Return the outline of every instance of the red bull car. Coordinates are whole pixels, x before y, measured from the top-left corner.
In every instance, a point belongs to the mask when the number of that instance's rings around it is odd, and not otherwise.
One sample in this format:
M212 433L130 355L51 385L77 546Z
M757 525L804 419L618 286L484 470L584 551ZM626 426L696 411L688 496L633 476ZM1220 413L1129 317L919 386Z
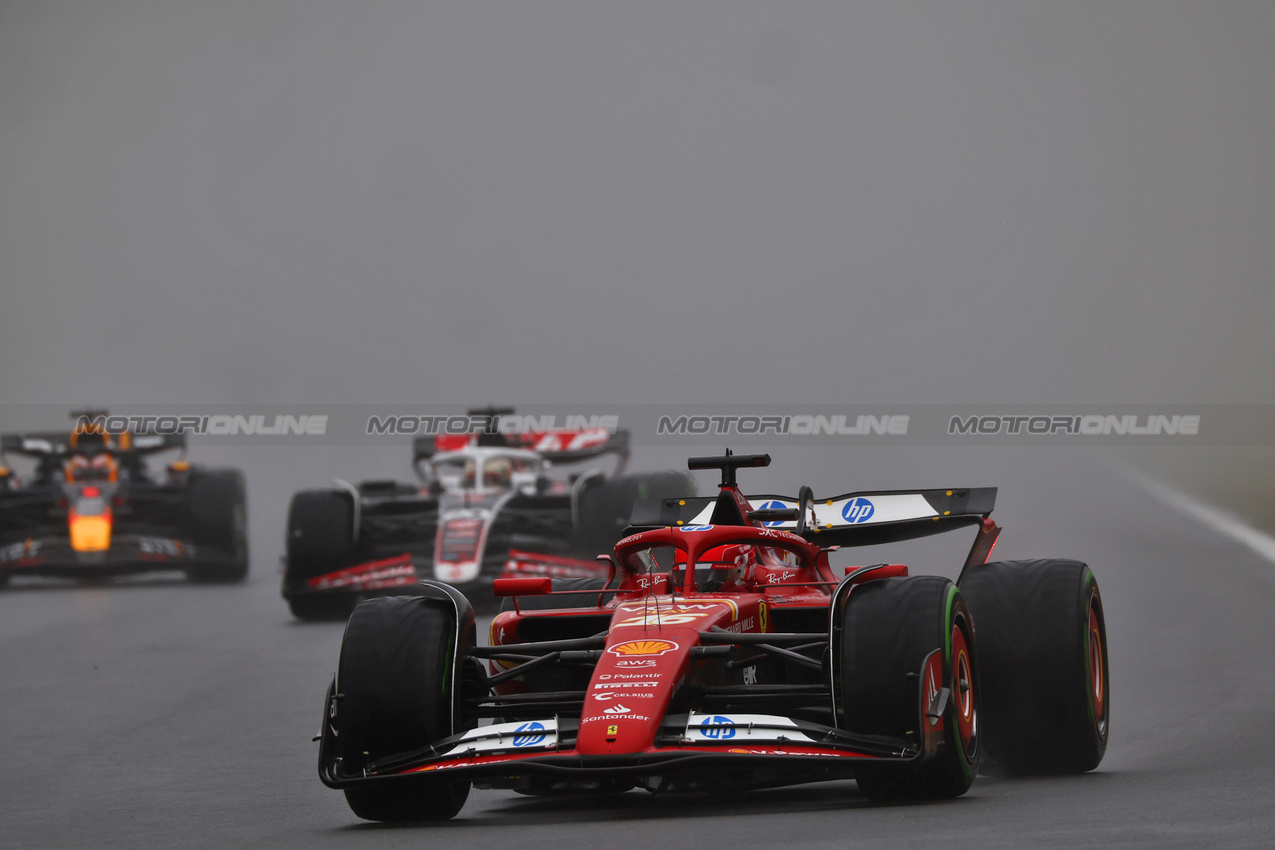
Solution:
M600 427L501 433L500 417L512 415L512 409L469 410L467 419L480 419L485 428L477 433L418 438L414 444L414 467L420 482L366 481L356 486L338 480L332 488L297 492L289 509L283 592L293 614L302 619L346 618L355 603L370 596L409 592L424 578L459 587L479 607L493 606L492 581L499 576L541 576L582 579L605 577L606 569L591 559L595 553L609 549L622 534L635 501L682 493L690 486L688 477L673 472L623 475L629 452L628 433Z
M13 575L46 575L97 581L124 574L160 570L181 570L198 582L232 582L244 580L248 567L244 480L238 470L197 467L184 460L185 438L181 435L140 435L127 432L113 433L84 422L104 417L101 411L74 412L81 423L69 432L14 433L0 436L0 585L7 584ZM171 450L183 455L158 472L147 466L148 457ZM10 465L9 454L35 461L30 476L19 476Z
M426 581L426 595L366 600L351 615L323 712L318 773L325 785L342 791L356 816L376 821L425 821L453 817L474 787L515 789L526 793L698 789L729 790L849 778L872 800L926 800L963 795L983 767L1021 773L1082 772L1096 767L1106 751L1110 690L1102 603L1093 573L1077 560L987 562L1000 530L991 520L995 488L850 493L830 498L743 495L736 484L736 469L768 465L769 455L728 455L690 460L691 468L721 468L724 478L717 498L662 499L639 506L634 528L604 557L608 579L559 590L548 577L501 579L495 589L514 603L492 620L490 645L478 645L472 607L455 588ZM904 564L876 564L833 569L830 556L840 547L884 543L961 528L977 532L959 580L911 574Z

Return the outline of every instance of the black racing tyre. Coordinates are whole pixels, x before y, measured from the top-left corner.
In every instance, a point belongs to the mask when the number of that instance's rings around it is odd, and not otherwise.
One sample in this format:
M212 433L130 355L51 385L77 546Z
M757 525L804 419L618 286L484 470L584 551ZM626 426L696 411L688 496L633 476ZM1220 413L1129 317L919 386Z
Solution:
M287 525L284 589L292 614L301 619L344 619L350 612L352 600L342 595L312 596L304 593L293 595L304 587L306 580L355 565L355 545L353 523L354 507L351 495L342 490L303 490L295 494L290 502Z
M1085 772L1096 768L1105 754L1109 729L1109 670L1103 606L1095 577L1086 564L1072 560L997 561L967 570L960 585L975 620L982 668L985 750L992 764L1014 774L1064 774Z
M190 509L193 521L193 538L197 547L211 549L229 556L229 562L196 564L188 569L190 580L201 583L227 583L243 581L247 576L249 564L245 484L242 474L235 469L198 470L192 475L188 492Z
M336 682L338 694L336 750L345 772L354 773L378 758L421 748L463 728L463 724L453 725L453 713L458 704L453 688L456 617L446 603L424 597L380 597L361 602L349 617L342 644ZM373 821L406 822L445 820L454 816L464 804L470 789L470 782L426 777L348 789L344 792L349 806L358 817ZM462 639L462 652L474 643L472 629Z
M932 575L871 581L852 589L842 613L840 691L843 707L842 726L850 732L922 742L928 723L936 733L939 721L921 717L922 696L946 687L951 690L942 719L942 738L933 757L919 764L888 764L858 768L855 776L861 791L871 800L941 799L965 794L976 775L979 757L979 671L970 614L957 588L947 579ZM943 682L924 682L926 659L938 649Z
M694 495L694 482L687 475L671 472L660 472L634 475L603 481L585 487L580 497L579 514L579 526L576 531L578 549L589 554L609 553L628 525L636 502Z
M607 580L600 578L582 578L553 579L551 590L555 593L570 591L583 591L563 596L532 596L518 597L518 609L523 611L532 610L546 610L572 608L591 608L598 604L599 596L598 592L606 587ZM514 598L506 598L501 601L500 612L514 611Z

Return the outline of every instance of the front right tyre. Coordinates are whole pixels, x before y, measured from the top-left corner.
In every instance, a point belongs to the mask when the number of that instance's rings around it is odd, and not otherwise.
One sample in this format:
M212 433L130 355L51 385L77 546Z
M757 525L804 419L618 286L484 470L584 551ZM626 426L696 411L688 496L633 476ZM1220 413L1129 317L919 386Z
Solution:
M419 749L460 730L454 714L458 709L458 698L453 689L456 642L455 612L437 599L414 597L377 597L358 604L349 618L342 644L336 682L338 695L336 748L343 774L356 774L378 758ZM387 822L420 822L446 820L456 815L467 800L470 782L429 777L387 780L344 790L347 803L358 818ZM471 627L460 639L461 651L473 645L474 638Z
M308 581L352 566L355 562L354 505L350 494L339 490L324 489L297 492L290 501L287 524L284 590L292 615L303 620L331 620L344 619L351 613L352 597L347 593L317 593L308 591Z

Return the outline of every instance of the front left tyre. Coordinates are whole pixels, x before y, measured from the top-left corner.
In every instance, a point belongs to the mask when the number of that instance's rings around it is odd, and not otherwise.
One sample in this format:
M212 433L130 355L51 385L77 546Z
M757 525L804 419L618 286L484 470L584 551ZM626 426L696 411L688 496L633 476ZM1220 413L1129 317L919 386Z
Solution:
M338 693L336 746L343 774L356 774L378 758L419 749L462 729L454 713L459 711L459 700L453 689L457 645L455 612L444 601L423 597L378 597L359 603L349 618L342 643L336 683ZM387 822L420 822L446 820L456 815L467 800L470 782L428 776L383 781L344 790L348 805L359 818ZM462 653L473 646L472 616L458 643Z
M932 756L916 763L865 765L855 771L861 793L873 801L920 800L950 798L966 793L977 772L979 757L979 671L972 619L959 590L949 580L934 575L871 580L853 588L841 613L840 694L843 711L841 726L854 733L906 740L918 746L927 738L938 741Z

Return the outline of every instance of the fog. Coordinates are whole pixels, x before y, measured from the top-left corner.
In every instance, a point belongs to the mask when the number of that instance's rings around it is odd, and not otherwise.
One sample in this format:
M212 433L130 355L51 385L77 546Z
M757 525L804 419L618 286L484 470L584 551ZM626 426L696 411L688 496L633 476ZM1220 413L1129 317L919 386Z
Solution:
M751 402L1271 402L1275 190L1275 6L1269 3L641 3L164 3L0 3L0 398L7 403L372 402L448 403Z

